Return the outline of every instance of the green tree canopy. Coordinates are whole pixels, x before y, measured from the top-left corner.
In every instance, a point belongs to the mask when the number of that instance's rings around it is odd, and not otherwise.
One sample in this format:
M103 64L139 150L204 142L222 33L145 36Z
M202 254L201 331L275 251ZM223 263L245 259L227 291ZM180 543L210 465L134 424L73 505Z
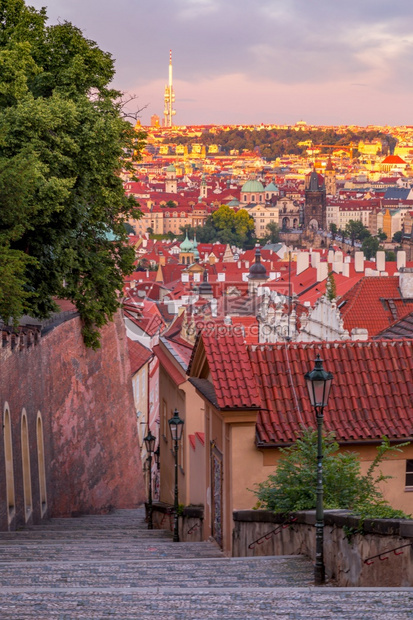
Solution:
M93 42L85 38L80 30L68 22L47 27L45 9L37 11L20 0L3 0L0 4L0 240L0 316L5 323L26 312L42 318L56 308L53 298L58 297L73 300L81 316L86 345L99 346L98 329L111 319L118 306L124 274L132 271L134 256L126 242L127 234L124 225L130 217L139 215L135 199L125 197L119 170L131 165L129 154L140 151L143 138L122 115L121 93L110 88L114 72L113 59Z
M334 241L338 233L338 228L336 224L334 223L330 223L329 230L330 231L332 240Z
M362 241L366 238L370 236L370 233L366 226L364 226L362 222L358 220L349 220L345 227L344 231L344 235L350 239L353 247L356 240Z
M237 246L243 248L253 247L255 243L254 231L255 229L254 220L245 209L241 209L236 212L227 205L223 205L207 218L204 225L194 228L189 226L181 227L182 234L181 239L185 238L186 233L192 239L195 233L197 240L202 243L209 243L218 242Z
M329 301L333 301L336 297L336 284L333 271L330 271L327 278L326 287L326 295Z
M373 257L375 257L376 253L380 248L380 244L379 240L375 237L370 236L370 237L365 238L362 244L361 248L367 260L369 260Z
M280 232L278 224L274 221L270 221L266 226L266 230L267 228L268 232L264 239L264 243L268 243L275 244L279 242L280 240Z

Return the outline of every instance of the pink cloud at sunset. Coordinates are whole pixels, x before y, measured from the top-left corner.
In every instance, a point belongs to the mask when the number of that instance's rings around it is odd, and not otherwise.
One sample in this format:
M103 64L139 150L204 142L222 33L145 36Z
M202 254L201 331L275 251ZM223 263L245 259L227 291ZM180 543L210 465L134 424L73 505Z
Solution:
M169 50L172 49L176 115L175 124L248 123L292 123L302 119L315 124L411 124L413 93L411 70L413 63L413 7L411 0L390 3L386 0L348 0L344 3L327 0L199 0L119 0L115 3L104 0L53 0L47 10L51 23L67 20L81 28L87 36L115 58L117 74L113 86L138 96L138 108L147 105L141 116L142 124L149 123L151 114L162 116L164 87L168 79ZM28 3L39 9L45 2L41 0L33 0Z

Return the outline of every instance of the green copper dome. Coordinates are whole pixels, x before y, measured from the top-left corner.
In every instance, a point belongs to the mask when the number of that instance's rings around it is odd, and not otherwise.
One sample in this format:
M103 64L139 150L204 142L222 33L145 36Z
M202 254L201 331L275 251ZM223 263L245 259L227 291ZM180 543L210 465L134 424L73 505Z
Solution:
M193 243L189 240L187 234L186 235L185 239L180 245L180 250L183 252L188 252L192 251L193 247Z
M264 188L260 181L254 180L248 180L242 187L241 192L244 193L257 193L264 192Z
M275 182L271 182L265 187L265 191L268 192L274 191L274 192L278 191L278 187L273 183Z
M169 165L166 169L166 172L176 172L176 169L174 165L173 164Z

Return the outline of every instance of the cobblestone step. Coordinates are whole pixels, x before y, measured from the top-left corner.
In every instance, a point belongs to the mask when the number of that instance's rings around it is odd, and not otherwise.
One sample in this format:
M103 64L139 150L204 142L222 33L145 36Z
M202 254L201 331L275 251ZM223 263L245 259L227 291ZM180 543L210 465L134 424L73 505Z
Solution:
M138 541L131 540L120 543L113 540L104 543L99 541L74 543L65 541L57 542L45 541L29 542L25 541L19 544L17 540L10 544L4 544L0 541L0 562L8 562L23 561L27 563L58 561L74 561L84 559L96 560L102 558L109 558L114 561L121 561L154 558L168 559L173 558L177 560L191 558L211 558L222 557L222 553L212 544L204 543L191 543L185 544L169 542L171 541L144 544Z
M240 590L210 589L197 588L191 591L177 591L173 589L152 588L123 590L75 588L59 589L3 589L0 595L0 615L2 619L57 619L61 620L114 618L118 619L197 620L216 618L223 620L271 620L275 619L340 620L412 620L412 596L403 591L392 592L343 590L337 591L307 588L265 589L244 588Z
M218 618L232 620L268 619L353 620L409 620L413 620L413 588L395 590L316 588L312 587L313 569L311 562L301 557L226 558L214 543L173 543L170 532L159 530L147 530L143 510L132 511L119 511L107 516L86 516L70 519L54 519L48 524L21 531L0 534L0 619L27 620L114 618L118 619L197 620Z
M8 586L29 587L37 585L41 587L61 587L65 585L92 588L98 584L100 588L110 587L117 588L132 587L149 588L154 585L154 575L158 584L162 584L162 588L171 588L178 583L181 589L219 587L225 588L260 587L280 587L289 585L292 580L299 586L311 585L311 574L307 560L299 557L291 557L285 558L275 557L259 559L217 558L208 558L176 560L163 560L115 561L107 559L100 562L90 561L51 562L40 571L37 563L13 563L12 574L3 574L1 578L2 587Z

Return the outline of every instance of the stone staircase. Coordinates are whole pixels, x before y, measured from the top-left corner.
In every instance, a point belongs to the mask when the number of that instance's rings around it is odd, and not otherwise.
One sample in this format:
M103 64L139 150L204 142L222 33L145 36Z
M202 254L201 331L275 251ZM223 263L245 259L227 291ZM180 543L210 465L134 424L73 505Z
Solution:
M170 532L159 530L148 530L141 510L121 510L107 516L88 516L70 519L54 519L48 524L10 533L0 533L0 619L26 619L117 618L198 620L217 618L238 620L284 618L371 620L376 617L393 620L413 618L413 589L384 590L380 588L366 589L313 588L313 569L311 563L302 557L226 558L213 543L173 543Z

